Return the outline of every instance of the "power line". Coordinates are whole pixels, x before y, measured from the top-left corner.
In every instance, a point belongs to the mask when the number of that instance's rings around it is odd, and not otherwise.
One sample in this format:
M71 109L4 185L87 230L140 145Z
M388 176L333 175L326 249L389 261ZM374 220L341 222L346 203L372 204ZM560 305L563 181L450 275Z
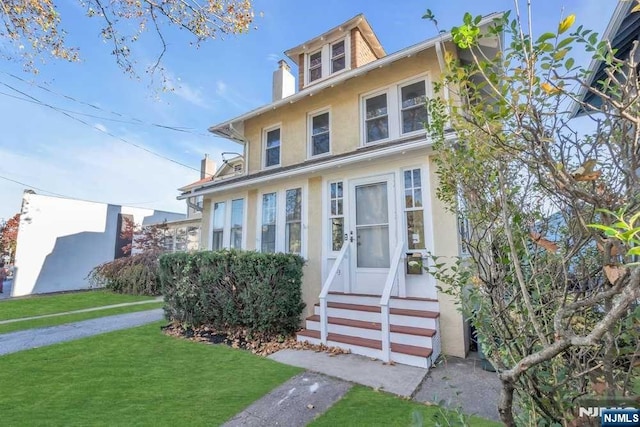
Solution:
M127 140L121 137L117 136L102 128L94 126L89 123L62 110L57 107L42 101L4 82L0 82L0 84L24 96L38 104L44 106L53 110L85 125L89 127L105 134L126 144L133 146L150 154L156 156L165 160L192 170L199 172L201 172L199 168L196 168L156 152L136 143ZM207 174L212 176L214 174Z
M39 188L17 180L0 175L0 179L1 179L21 185L27 188L50 194L56 196L68 199L91 201L92 200L79 199L75 197L54 192ZM123 206L140 205L154 203L158 202L158 199L153 201L136 202L126 203L121 203L99 202L100 203L104 203L118 205Z
M103 108L97 105L86 102L65 94L53 90L45 86L29 81L14 74L0 70L0 72L6 75L24 83L33 86L50 93L64 98L82 105L87 106L96 110L120 117L122 119L114 119L98 116L93 116L87 113L81 113L75 112L73 113L101 119L108 120L130 124L156 127L173 131L191 134L197 136L206 137L210 136L199 132L195 132L189 128L162 124L150 122L146 122L140 119L122 114L118 112Z

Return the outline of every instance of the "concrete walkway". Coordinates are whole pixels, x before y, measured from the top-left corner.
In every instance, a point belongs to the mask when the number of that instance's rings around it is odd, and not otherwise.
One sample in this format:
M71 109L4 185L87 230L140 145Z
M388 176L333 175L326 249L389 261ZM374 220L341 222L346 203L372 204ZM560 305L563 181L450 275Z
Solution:
M342 398L353 385L345 381L310 372L305 372L292 378L277 388L270 392L241 412L223 426L227 427L297 426L304 426L326 411L336 402Z
M0 355L4 355L33 348L41 347L113 331L132 328L164 319L163 309L150 310L109 316L51 327L26 330L4 334L0 334Z
M269 358L287 364L305 368L312 371L347 381L375 388L421 402L440 403L452 409L459 408L466 414L475 415L494 420L499 420L497 406L501 385L495 373L485 371L480 368L480 360L473 355L465 359L450 357L444 358L429 370L399 364L393 365L384 365L381 361L351 354L330 355L326 353L312 350L293 350L285 349L272 354Z
M139 301L127 303L122 303L96 307L71 311L36 316L12 319L0 321L0 325L5 324L37 319L61 316L70 314L90 312L122 307L153 303L162 302L164 298L159 297L149 300Z

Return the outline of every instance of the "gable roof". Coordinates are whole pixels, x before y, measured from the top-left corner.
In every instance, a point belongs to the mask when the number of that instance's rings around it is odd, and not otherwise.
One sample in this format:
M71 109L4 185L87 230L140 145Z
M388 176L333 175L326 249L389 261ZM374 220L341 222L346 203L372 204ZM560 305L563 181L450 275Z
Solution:
M615 57L619 59L627 59L633 46L633 42L640 38L640 13L631 12L632 8L636 5L636 1L618 1L617 6L609 23L605 31L602 36L602 39L610 42L612 48L617 50ZM589 68L592 72L587 81L588 85L592 88L599 81L603 80L607 77L605 72L606 66L602 61L592 60ZM587 87L582 87L579 93L578 99L597 108L601 104L601 100L596 94L587 91ZM578 103L575 102L572 113L572 118L587 113Z

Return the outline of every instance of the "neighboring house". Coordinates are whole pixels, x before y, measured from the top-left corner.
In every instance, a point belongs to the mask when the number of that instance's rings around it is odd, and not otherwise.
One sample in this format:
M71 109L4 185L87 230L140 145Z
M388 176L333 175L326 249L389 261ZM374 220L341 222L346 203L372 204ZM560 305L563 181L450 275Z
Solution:
M12 296L17 296L83 289L90 288L86 277L93 268L105 262L111 261L124 255L122 247L130 243L123 239L121 233L127 218L138 224L144 225L185 218L183 214L64 198L41 195L26 191L23 196L15 262L15 277L12 290Z
M640 42L640 12L631 11L637 6L637 2L633 1L618 1L617 5L610 20L600 40L608 42L615 51L615 57L622 60L627 60L632 52L634 47L634 43ZM600 82L607 79L606 66L602 61L593 60L590 65L589 69L591 73L588 80L588 85L601 91L602 89ZM596 108L600 107L601 101L597 94L587 90L587 87L583 86L579 95L579 100ZM576 116L582 115L588 112L583 109L580 104L575 103L573 107L573 115ZM635 51L636 56L633 60L636 65L640 62L640 48Z
M298 333L298 339L350 349L353 353L428 368L442 352L465 358L468 347L468 328L452 297L438 291L435 279L420 267L429 251L444 256L457 256L460 252L456 217L436 198L437 179L430 141L423 126L428 119L424 101L432 95L432 84L440 77L444 48L464 61L470 53L456 49L448 35L441 35L395 53L387 55L364 15L359 15L329 31L285 52L298 67L298 87L287 63L281 60L273 78L273 103L211 127L210 132L240 144L244 166L241 175L219 179L206 177L181 189L180 199L202 200L202 248L212 250L230 248L299 254L307 260L303 281L303 297L307 307L306 328ZM496 53L496 39L482 38L488 56ZM499 15L485 18L483 26Z

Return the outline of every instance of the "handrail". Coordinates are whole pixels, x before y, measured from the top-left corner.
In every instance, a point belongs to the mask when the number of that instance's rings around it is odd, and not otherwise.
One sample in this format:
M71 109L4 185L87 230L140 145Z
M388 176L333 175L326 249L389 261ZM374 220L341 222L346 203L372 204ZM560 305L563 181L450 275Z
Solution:
M381 312L382 351L383 361L388 363L390 360L390 317L389 302L394 285L395 285L404 246L404 241L399 241L394 252L382 295L380 300Z
M350 241L345 241L326 279L319 296L320 302L320 322L321 342L326 345L328 332L327 317L327 304L326 299L335 278L343 260L347 257L347 253L351 243Z

